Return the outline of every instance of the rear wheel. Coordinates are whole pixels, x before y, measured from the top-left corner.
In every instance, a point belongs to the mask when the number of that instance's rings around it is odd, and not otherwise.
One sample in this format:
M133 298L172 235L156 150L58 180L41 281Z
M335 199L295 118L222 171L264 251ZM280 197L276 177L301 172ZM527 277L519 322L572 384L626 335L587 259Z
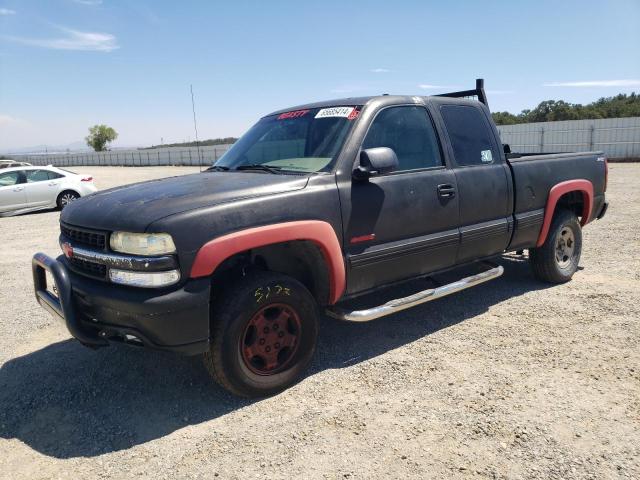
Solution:
M211 314L212 322L212 343L209 351L204 354L204 363L213 378L222 386L234 394L249 397L266 396L282 390L296 382L309 365L315 349L318 332L318 310L315 300L305 287L293 278L270 272L256 272L246 276L224 290L213 303Z
M546 240L542 246L529 251L529 256L534 274L538 279L553 283L563 283L569 281L577 270L581 254L582 240L581 226L575 213L568 210L559 210L553 218Z
M58 195L57 202L58 208L63 209L81 196L78 193L73 191L64 191Z

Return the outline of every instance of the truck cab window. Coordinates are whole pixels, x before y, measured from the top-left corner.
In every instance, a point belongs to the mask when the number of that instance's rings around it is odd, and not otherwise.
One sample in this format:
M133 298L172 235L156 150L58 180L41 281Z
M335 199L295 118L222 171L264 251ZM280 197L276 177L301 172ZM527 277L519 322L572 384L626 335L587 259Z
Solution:
M499 155L494 143L491 131L481 111L475 107L459 105L446 105L441 107L441 111L454 153L456 163L460 166L480 165L493 163L499 159Z
M383 109L375 118L369 130L363 143L362 149L381 147L387 147L393 149L399 160L399 170L410 170L434 167L443 165L437 138L431 122L425 109L417 106L400 106Z

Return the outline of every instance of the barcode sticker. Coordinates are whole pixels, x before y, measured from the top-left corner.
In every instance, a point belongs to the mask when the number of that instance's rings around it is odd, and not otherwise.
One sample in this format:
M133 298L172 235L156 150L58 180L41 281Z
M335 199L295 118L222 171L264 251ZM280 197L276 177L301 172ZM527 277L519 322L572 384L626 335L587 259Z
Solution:
M343 117L348 118L352 113L355 107L333 107L327 108L322 109L317 113L315 117L316 119L320 118L339 117Z

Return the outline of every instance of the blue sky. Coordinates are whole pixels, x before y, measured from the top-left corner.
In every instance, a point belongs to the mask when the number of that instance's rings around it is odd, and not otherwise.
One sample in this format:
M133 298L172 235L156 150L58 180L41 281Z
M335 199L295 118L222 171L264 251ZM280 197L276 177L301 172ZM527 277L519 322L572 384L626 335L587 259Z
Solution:
M282 107L322 99L388 93L423 95L472 86L476 77L485 77L491 109L518 112L548 98L583 103L621 92L640 91L640 0L576 1L346 1L266 1L186 2L151 0L0 0L0 150L43 144L59 145L82 140L91 124L107 123L121 134L115 146L145 145L193 139L189 84L194 84L200 138L240 135L260 116Z

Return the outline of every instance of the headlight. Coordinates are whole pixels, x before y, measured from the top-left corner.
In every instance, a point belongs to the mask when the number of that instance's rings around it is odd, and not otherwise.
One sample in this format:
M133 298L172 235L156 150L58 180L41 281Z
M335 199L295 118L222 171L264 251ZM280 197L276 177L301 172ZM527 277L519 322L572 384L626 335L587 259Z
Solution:
M114 283L133 286L149 288L157 288L172 285L178 282L180 278L180 274L178 270L174 270L161 272L138 272L114 269L109 269L109 278Z
M112 250L119 252L140 255L158 255L174 253L176 250L172 237L168 234L164 233L146 234L142 233L118 232L113 232L110 237L110 246Z

